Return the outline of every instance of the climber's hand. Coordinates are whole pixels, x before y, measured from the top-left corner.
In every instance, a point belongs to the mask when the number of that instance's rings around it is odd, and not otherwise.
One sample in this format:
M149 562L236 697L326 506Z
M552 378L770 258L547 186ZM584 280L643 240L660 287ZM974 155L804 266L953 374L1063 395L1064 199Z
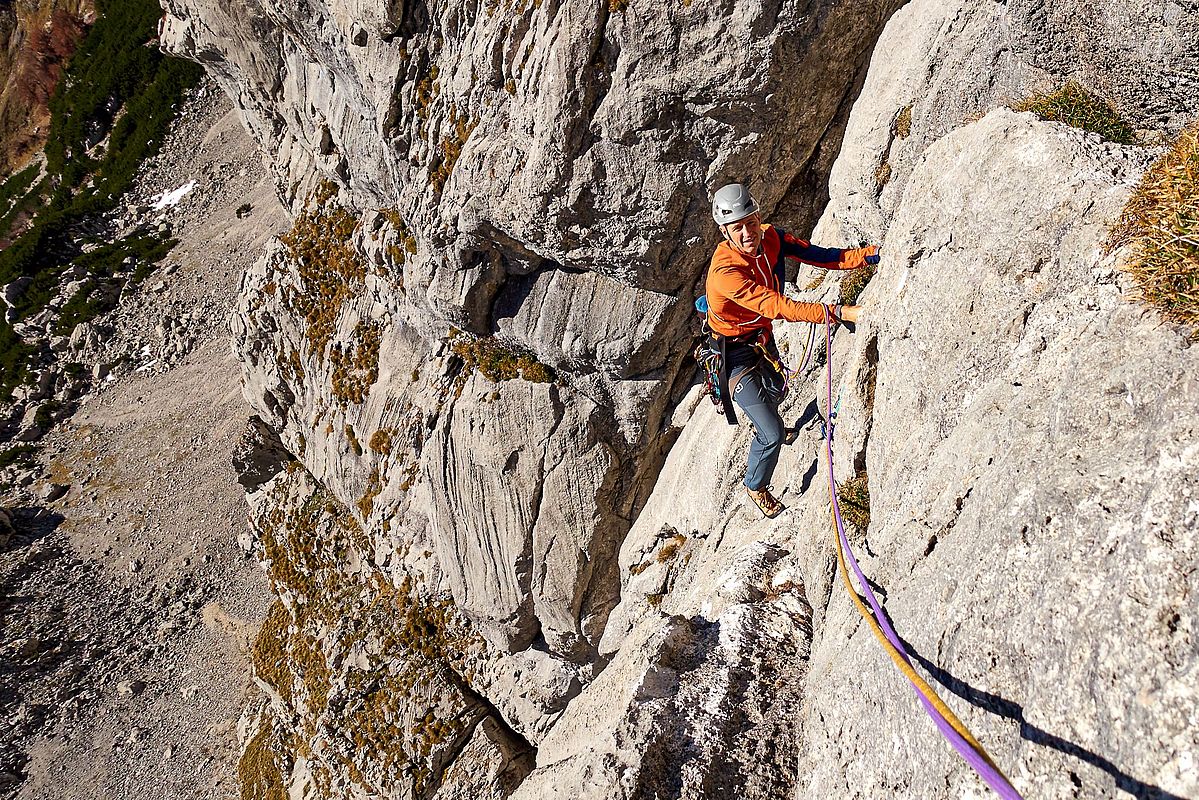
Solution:
M876 265L879 263L881 256L881 248L874 245L872 254L865 256L865 263L868 265Z
M858 322L860 311L862 307L858 305L846 305L841 307L840 314L840 321L848 325L852 325Z

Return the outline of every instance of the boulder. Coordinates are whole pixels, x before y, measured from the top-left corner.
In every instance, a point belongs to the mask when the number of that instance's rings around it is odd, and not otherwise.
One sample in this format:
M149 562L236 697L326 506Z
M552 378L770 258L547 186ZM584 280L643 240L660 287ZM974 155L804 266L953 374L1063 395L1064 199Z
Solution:
M239 482L249 492L255 491L282 470L285 464L293 459L279 439L277 434L257 416L253 416L247 421L247 426L233 454L233 465L237 472Z

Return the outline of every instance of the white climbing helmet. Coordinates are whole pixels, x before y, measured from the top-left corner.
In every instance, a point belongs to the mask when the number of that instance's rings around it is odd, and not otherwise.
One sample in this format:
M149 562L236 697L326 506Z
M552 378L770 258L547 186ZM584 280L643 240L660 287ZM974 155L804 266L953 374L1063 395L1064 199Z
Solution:
M712 215L715 222L719 225L732 223L750 216L758 212L759 207L747 188L743 184L736 183L723 186L715 193L712 203Z

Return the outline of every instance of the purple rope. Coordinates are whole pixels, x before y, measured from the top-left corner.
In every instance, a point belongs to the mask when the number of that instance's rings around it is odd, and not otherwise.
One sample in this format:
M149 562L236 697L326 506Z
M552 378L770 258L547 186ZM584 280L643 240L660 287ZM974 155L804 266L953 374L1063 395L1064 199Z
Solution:
M907 664L911 666L909 654L883 611L855 557L846 535L836 495L836 485L834 480L832 443L834 423L832 411L832 368L831 337L832 323L826 305L826 342L827 394L829 413L825 439L830 495L839 540L866 599L874 613L875 618L886 637ZM917 686L913 682L912 687L942 734L990 787L1005 800L1024 800L984 753L979 753L943 716Z

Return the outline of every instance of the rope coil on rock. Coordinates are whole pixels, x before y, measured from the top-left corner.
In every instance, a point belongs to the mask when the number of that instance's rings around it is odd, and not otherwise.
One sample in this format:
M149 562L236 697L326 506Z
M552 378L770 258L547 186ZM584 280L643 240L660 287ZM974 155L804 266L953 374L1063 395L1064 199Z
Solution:
M1023 800L983 747L933 689L915 670L904 645L885 615L854 555L846 535L837 497L834 474L832 444L834 427L832 383L832 321L826 305L826 352L827 396L830 413L824 436L826 453L830 504L840 575L856 607L899 670L908 678L927 712L943 735L991 788L1005 800ZM847 568L847 561L855 574L869 608L854 587Z

